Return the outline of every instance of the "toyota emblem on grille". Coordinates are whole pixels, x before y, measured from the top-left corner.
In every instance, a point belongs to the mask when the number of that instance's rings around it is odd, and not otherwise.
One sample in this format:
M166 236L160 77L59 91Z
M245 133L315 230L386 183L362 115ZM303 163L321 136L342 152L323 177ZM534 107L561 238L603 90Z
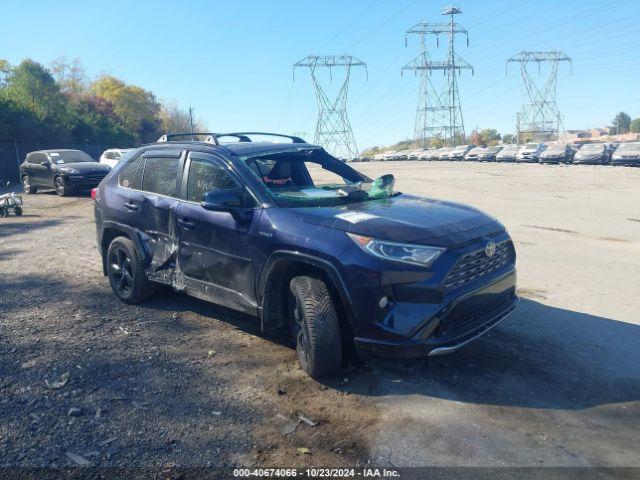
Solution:
M488 241L485 245L484 249L485 255L489 258L493 257L496 251L496 246L495 242L491 241Z

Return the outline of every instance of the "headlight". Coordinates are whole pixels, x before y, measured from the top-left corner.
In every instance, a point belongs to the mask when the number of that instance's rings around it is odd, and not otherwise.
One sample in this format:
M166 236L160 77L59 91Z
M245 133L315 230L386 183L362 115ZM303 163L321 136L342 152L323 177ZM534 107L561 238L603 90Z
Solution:
M422 266L429 266L444 252L443 248L393 242L373 239L369 237L348 233L346 234L364 251L382 259Z
M76 169L69 167L62 167L59 169L63 172L73 174L79 173Z

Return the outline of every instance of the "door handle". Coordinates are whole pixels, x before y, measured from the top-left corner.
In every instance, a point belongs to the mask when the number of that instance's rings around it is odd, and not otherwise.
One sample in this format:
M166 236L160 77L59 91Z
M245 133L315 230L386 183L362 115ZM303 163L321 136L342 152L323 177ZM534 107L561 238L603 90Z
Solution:
M188 230L188 229L192 229L195 227L195 223L194 223L187 219L178 219L178 224L184 228Z
M140 210L139 209L139 207L133 203L132 202L128 202L123 204L123 207L127 210L132 212Z

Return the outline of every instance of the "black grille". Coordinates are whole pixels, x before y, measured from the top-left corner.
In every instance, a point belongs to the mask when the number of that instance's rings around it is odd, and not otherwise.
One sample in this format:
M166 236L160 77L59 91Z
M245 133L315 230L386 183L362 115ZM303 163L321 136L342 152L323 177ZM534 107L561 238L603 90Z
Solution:
M105 172L89 172L91 173L84 174L83 177L85 180L94 181L100 181L108 174Z
M514 250L511 241L507 240L496 245L496 249L495 254L491 257L487 257L483 249L466 254L460 258L448 274L443 282L442 286L447 290L459 287L465 284L499 269L510 263L513 263L514 257Z
M485 303L473 306L461 305L453 309L446 319L443 323L438 336L443 337L455 338L470 332L494 319L504 312L513 301L515 293L515 289L509 289L493 298Z

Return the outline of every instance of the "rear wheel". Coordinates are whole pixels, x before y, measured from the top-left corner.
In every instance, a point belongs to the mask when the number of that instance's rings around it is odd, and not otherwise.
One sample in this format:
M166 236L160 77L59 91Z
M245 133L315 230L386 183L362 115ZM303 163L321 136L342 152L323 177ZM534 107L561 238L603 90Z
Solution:
M111 243L107 252L107 273L112 288L117 297L124 302L131 304L136 304L150 297L153 293L153 288L148 280L143 266L138 257L134 244L130 239L123 237L117 237Z
M292 279L290 283L289 306L290 319L300 365L307 374L314 378L320 378L334 374L339 370L342 362L342 346L340 326L333 300L326 284L318 278L307 276L299 276Z
M37 192L37 188L31 184L31 180L29 176L30 175L23 175L22 180L22 184L24 193L31 194L33 194Z
M56 192L59 196L63 197L68 195L68 187L65 181L62 177L56 177L54 180L54 187Z

